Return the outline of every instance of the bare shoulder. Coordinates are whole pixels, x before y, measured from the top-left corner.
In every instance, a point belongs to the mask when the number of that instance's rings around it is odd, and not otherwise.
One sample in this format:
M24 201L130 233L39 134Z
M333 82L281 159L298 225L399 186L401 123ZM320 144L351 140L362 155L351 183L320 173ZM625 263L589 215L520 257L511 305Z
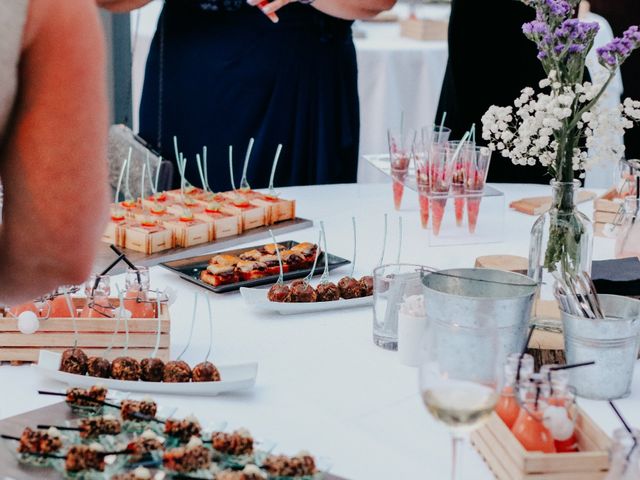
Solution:
M24 49L28 49L36 42L53 42L66 44L76 41L87 42L92 46L96 48L101 46L102 37L98 11L94 0L29 0L29 11L24 33L23 44ZM55 48L55 43L49 45Z

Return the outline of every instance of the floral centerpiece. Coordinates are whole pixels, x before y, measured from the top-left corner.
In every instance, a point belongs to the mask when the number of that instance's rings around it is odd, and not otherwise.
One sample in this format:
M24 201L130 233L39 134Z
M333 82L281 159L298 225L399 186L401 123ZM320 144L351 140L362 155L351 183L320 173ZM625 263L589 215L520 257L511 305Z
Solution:
M607 108L600 100L619 67L640 44L640 33L637 26L630 27L623 36L596 50L598 61L604 68L604 75L595 75L592 82L584 81L585 63L599 29L599 24L584 22L574 18L579 0L520 0L536 9L536 19L523 25L523 33L537 45L539 58L548 77L540 81L538 93L532 88L524 88L512 106L503 107L491 106L483 117L483 138L489 142L489 148L518 165L534 165L538 162L547 168L552 179L553 197L551 210L537 221L532 230L529 273L538 278L544 272L573 276L583 271L590 271L592 228L590 221L575 208L574 193L579 183L573 179L577 176L584 177L584 170L594 163L604 159L618 160L624 156L623 133L640 119L640 102L628 99L612 108Z

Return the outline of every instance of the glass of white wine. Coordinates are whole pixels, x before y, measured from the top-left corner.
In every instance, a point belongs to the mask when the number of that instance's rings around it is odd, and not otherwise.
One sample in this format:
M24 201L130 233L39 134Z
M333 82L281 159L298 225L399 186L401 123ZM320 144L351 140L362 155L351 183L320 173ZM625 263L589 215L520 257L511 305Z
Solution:
M431 320L425 332L422 345L422 357L419 372L419 384L423 401L430 414L437 420L448 426L452 435L452 480L456 480L458 449L468 433L482 425L489 418L497 403L502 386L502 366L500 362L499 332L493 320L476 319L471 326L462 326L451 320L446 322Z

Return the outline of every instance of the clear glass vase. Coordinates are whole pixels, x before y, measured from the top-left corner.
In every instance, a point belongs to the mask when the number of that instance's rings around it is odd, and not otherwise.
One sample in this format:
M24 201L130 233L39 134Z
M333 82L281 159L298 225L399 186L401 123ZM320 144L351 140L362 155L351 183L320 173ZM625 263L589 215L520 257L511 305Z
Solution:
M545 318L543 302L554 299L553 293L554 277L559 275L563 278L574 278L580 272L591 272L593 237L593 226L591 220L576 208L575 198L580 185L577 180L572 182L551 181L552 201L551 208L537 219L532 228L530 240L528 275L540 284L538 301L534 310L535 321L543 324L550 319ZM560 328L559 321L550 321L556 328Z

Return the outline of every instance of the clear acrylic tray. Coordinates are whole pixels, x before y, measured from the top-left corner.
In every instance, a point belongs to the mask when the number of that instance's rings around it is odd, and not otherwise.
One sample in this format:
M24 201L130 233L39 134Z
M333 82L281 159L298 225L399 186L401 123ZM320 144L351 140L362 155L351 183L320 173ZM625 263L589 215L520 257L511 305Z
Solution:
M451 191L446 195L437 195L429 194L424 196L431 202L436 201L445 208L439 233L435 234L432 225L432 213L426 228L429 246L445 246L471 244L499 243L503 241L504 233L505 199L503 192L487 184L482 193L455 193ZM387 176L392 179L390 159L389 154L363 155L363 158L372 166ZM405 187L413 192L418 193L416 178L415 165L411 163L402 182ZM467 205L470 200L478 205L477 218L475 231L469 232ZM420 206L417 198L413 195L405 196L402 203L409 206L412 201L417 210L416 221L421 222ZM456 205L464 209L464 213L461 217L462 222L457 224L455 211ZM390 188L390 198L392 193Z

